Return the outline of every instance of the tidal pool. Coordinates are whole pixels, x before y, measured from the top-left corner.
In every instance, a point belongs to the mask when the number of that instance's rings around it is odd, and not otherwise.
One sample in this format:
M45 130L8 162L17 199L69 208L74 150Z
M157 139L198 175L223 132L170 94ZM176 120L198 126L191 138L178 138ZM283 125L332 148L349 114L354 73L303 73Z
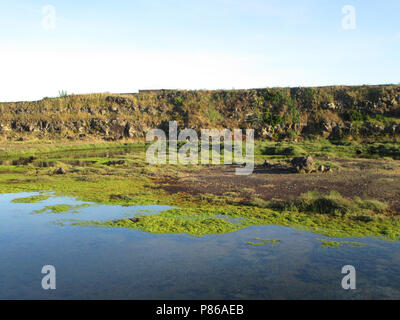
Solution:
M78 220L99 220L120 219L141 214L156 214L171 207L163 206L134 206L100 205L78 201L71 198L50 196L34 203L16 203L11 200L32 196L38 193L0 194L0 299L400 299L400 243L368 238L329 238L313 233L275 225L255 226L245 228L232 233L196 237L185 234L152 234L133 229L73 226L61 221ZM344 276L341 272L343 265L353 265L356 269L357 290L343 290L340 284ZM43 290L41 286L43 276L41 272L43 265L53 265L56 269L56 290ZM49 210L41 212L44 207L64 205L66 209L56 213ZM348 242L338 246L324 245L324 241Z

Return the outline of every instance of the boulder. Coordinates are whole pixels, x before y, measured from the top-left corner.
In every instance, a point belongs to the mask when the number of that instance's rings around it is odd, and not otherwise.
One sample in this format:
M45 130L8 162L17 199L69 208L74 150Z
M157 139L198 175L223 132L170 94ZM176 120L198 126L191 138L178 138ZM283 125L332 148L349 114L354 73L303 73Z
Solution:
M291 163L294 169L298 172L304 172L309 173L315 171L315 163L312 157L311 156L307 156L305 157L296 157L293 159L292 159Z
M132 124L128 123L127 123L124 129L124 136L127 137L131 138L135 136L136 132L136 131Z
M57 174L66 174L66 170L64 168L60 167L57 169L56 169L54 173Z

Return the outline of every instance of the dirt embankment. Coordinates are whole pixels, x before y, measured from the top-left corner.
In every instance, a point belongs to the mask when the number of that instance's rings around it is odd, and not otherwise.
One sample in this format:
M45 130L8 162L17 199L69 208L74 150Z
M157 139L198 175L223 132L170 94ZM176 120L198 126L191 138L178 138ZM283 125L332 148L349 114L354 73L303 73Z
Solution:
M180 128L188 127L199 131L202 128L254 128L256 137L269 140L296 139L300 140L307 137L320 136L334 140L350 138L375 138L379 136L389 138L400 136L400 85L395 85L376 86L293 88L277 88L242 90L189 91L167 90L142 91L137 94L105 94L73 95L57 98L45 98L39 101L31 102L0 103L0 138L11 140L38 138L80 140L95 139L114 140L144 137L150 128L168 129L168 121L176 120Z

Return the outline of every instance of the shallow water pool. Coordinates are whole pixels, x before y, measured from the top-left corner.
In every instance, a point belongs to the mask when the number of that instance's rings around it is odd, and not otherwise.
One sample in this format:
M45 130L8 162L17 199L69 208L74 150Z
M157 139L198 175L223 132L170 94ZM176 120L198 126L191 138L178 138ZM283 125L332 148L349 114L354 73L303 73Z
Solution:
M66 197L54 197L35 203L13 203L13 199L35 195L35 193L0 194L0 299L400 299L400 242L392 242L369 238L333 239L312 233L281 226L253 226L232 233L195 237L184 234L153 234L131 229L73 226L56 224L65 219L90 220L105 220L132 217L138 214L157 214L169 206L118 206L89 204L82 208L83 202ZM344 275L340 272L344 265L353 265L356 269L357 290L345 290L340 286ZM41 286L42 277L41 270L44 265L53 265L56 269L56 290L43 290ZM30 214L45 207L59 204L78 206L73 210L57 214L48 212ZM354 241L364 244L360 246L325 247L316 238L341 241ZM262 245L249 245L255 238L280 240Z

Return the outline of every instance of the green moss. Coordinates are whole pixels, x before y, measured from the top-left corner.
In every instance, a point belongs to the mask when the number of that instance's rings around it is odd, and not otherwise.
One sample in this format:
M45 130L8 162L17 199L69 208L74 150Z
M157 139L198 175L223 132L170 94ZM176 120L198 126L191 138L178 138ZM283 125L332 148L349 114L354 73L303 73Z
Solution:
M364 244L359 242L338 241L329 240L323 239L314 239L321 242L321 246L324 247L338 247L343 246L356 247L360 247L364 246Z
M146 232L161 233L186 233L197 236L232 232L253 225L277 225L286 226L308 231L327 236L334 237L377 237L390 240L400 240L400 219L396 217L390 218L381 218L370 221L355 220L348 217L334 217L324 214L310 214L302 212L279 212L266 208L258 208L254 207L225 205L223 206L207 204L195 207L184 207L165 211L157 215L139 216L139 222L134 222L128 219L104 221L85 221L75 222L73 225L107 227L120 227L138 229ZM238 218L238 223L231 222L232 218Z
M164 214L156 215L140 216L139 220L136 223L129 219L113 220L103 222L101 221L88 221L76 222L71 225L90 226L127 228L138 229L144 232L157 233L186 233L195 236L200 236L210 234L219 234L233 232L245 226L243 225L237 224L221 219L210 216L199 215L197 216L187 216L179 214L175 215L173 209L172 212L168 212Z
M56 205L52 205L46 206L42 209L31 212L31 214L38 214L46 212L47 213L61 214L66 213L78 213L78 209L90 206L90 204L73 205L65 204L58 204Z
M266 245L264 244L271 245L269 246L275 245L280 243L280 240L276 239L267 239L253 238L258 242L248 242L249 245Z
M51 196L41 195L34 195L36 196L25 197L21 198L13 199L12 202L17 203L35 203L41 201L46 200Z
M127 166L109 166L105 164L109 157L97 157L100 160L85 167L73 166L67 167L68 174L62 175L53 174L54 168L45 168L30 166L0 166L0 192L4 193L53 191L56 195L68 195L82 201L100 204L118 204L122 205L153 204L171 205L179 208L165 211L157 215L139 216L139 221L135 222L128 219L116 221L74 221L74 225L131 228L154 233L186 233L197 236L231 232L253 225L281 225L311 231L322 235L334 237L380 237L385 239L400 240L400 221L398 217L385 216L386 205L375 200L365 199L346 199L335 193L324 195L310 193L292 201L280 202L270 202L258 199L252 190L241 190L251 198L248 203L242 202L237 194L195 196L183 193L169 194L160 187L164 177L172 178L188 176L201 166L185 167L184 173L180 165L150 166L145 163L144 149L137 149L135 153L117 158L126 160ZM298 145L308 153L328 152L351 155L360 145L350 142L334 144L326 140L316 142L304 142ZM81 207L66 205L59 205L46 207L34 213L48 212L53 213L73 212ZM289 143L282 143L278 148L282 150L293 145ZM44 155L37 150L33 153L45 159ZM259 143L258 148L265 147L266 143ZM53 160L61 158L48 154ZM96 158L95 154L84 159ZM91 147L88 151L92 151L98 147ZM45 151L55 150L48 147ZM72 147L65 149L71 151ZM32 150L25 153L31 154Z

